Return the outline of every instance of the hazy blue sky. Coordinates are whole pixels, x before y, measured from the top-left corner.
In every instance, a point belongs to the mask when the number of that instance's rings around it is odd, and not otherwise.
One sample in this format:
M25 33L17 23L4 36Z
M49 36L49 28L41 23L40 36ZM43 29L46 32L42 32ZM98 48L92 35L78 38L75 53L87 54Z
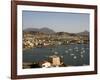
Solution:
M84 14L86 13L81 14L77 13L73 13L57 12L58 13L54 12L41 12L27 11L23 11L22 16L22 21L23 29L30 28L40 28L47 27L54 30L54 31L59 32L63 31L66 32L73 32L71 33L81 32L85 30L88 30L89 32L89 14Z

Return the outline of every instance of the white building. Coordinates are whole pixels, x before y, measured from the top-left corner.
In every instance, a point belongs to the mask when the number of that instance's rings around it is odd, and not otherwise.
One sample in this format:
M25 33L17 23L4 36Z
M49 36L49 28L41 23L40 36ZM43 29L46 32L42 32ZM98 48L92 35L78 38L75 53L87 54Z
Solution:
M60 57L59 57L55 55L52 57L52 65L55 66L60 66L61 65L60 61Z
M47 61L45 61L42 65L43 68L47 68L51 67L51 63Z

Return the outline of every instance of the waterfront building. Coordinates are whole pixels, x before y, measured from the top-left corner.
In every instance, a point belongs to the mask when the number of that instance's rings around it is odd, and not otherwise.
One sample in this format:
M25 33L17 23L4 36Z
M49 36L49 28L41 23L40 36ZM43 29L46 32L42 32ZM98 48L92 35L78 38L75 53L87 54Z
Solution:
M42 64L42 68L47 68L51 67L51 63L47 61L44 61Z
M52 58L52 66L60 66L61 65L60 58L59 56L55 55L53 55Z

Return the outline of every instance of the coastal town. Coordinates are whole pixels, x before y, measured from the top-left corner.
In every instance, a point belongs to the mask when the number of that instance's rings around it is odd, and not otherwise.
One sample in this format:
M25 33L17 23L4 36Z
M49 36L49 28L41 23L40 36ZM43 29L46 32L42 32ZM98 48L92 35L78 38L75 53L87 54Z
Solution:
M73 60L77 59L76 53L77 53L79 57L80 55L80 59L84 58L84 53L86 53L86 48L88 52L88 48L89 47L84 48L84 47L79 48L78 46L73 46L77 44L79 45L84 44L89 45L87 44L89 44L89 32L85 31L80 33L76 33L60 32L50 32L50 30L46 31L47 29L42 32L40 31L31 31L33 30L27 31L23 31L23 51L26 51L31 49L33 50L38 49L38 50L37 52L31 51L33 52L23 53L24 54L32 55L33 57L31 57L33 61L31 62L27 62L27 61L27 59L25 59L26 61L23 62L23 67L24 69L29 68L43 68L60 67L73 66L68 64L65 64L63 57L65 56L62 55L58 55L60 54L64 54L68 53L70 54L69 57L73 57L72 61ZM49 55L44 59L39 59L39 61L35 61L33 60L35 54L36 56L38 52L38 58L40 54L43 57L45 57L45 55ZM59 49L64 45L64 46L71 45L74 47L72 48L64 47L65 51L63 53L62 50L59 54L58 48L57 46L61 47ZM48 48L49 52L49 53L46 52L46 48ZM42 50L44 47L44 51L40 52L42 51L39 51L40 49ZM84 65L86 64L81 64ZM82 45L84 46L86 45ZM57 50L54 50L55 49ZM26 57L27 58L27 55Z
M89 65L90 63L90 25L90 15L88 14L77 13L63 12L55 12L49 11L51 12L41 11L30 11L24 10L22 14L22 36L21 34L22 38L22 61L23 69L32 68L46 68L65 67L76 66L80 66Z
M35 48L40 47L53 46L60 45L75 44L85 44L89 42L89 36L87 35L79 35L71 33L63 32L59 32L51 34L48 34L40 32L27 32L23 33L23 48L26 49L33 48L37 47Z

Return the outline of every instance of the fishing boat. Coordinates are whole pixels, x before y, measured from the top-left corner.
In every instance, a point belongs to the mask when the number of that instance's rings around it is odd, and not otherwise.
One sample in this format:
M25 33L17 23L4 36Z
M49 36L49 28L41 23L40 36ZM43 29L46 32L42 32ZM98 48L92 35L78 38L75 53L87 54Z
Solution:
M74 56L73 59L77 59L77 56Z
M68 50L66 50L65 53L68 53Z

